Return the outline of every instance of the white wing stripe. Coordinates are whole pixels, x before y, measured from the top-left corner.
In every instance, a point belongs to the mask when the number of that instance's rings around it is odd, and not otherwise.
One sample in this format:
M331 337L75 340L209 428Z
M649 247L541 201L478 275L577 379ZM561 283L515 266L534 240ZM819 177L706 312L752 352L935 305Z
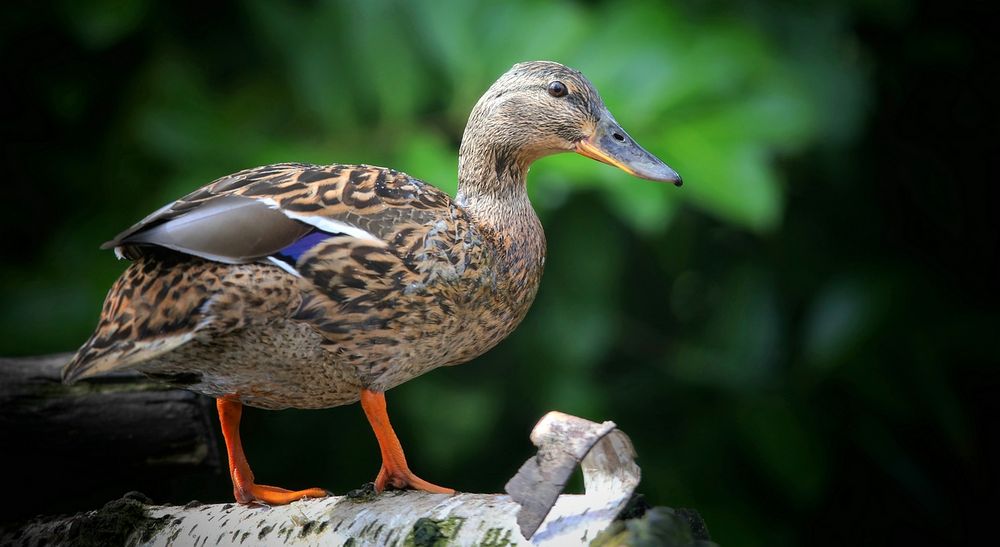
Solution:
M255 198L271 207L278 210L289 218L308 224L315 227L324 232L335 234L342 234L357 238L381 243L385 243L382 239L367 231L357 227L341 221L324 217L312 215L305 215L281 209L277 203L273 199L267 198Z
M287 263L275 257L270 256L266 258L270 261L270 262L284 270L289 273L298 277L302 277L300 273L293 267Z

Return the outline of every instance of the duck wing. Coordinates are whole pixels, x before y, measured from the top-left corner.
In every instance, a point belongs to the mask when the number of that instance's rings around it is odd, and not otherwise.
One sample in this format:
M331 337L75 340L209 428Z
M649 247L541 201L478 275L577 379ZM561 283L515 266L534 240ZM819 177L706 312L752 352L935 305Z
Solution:
M134 259L144 255L150 247L161 247L218 262L240 264L270 259L317 231L329 235L345 235L385 245L400 223L421 223L432 221L451 208L451 198L436 188L392 169L363 165L345 165L276 164L246 170L221 178L198 190L159 209L103 245L104 249L113 248L119 256Z

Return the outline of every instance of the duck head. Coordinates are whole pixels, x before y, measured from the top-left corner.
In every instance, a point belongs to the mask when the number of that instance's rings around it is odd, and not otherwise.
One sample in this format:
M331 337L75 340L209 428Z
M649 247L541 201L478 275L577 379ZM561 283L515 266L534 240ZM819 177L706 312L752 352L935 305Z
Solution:
M470 116L460 150L459 196L484 191L501 192L524 187L524 175L532 162L544 156L562 152L574 152L619 168L637 177L681 185L682 180L678 173L641 147L618 123L603 102L594 86L580 72L554 62L536 61L516 64L496 81L479 100Z

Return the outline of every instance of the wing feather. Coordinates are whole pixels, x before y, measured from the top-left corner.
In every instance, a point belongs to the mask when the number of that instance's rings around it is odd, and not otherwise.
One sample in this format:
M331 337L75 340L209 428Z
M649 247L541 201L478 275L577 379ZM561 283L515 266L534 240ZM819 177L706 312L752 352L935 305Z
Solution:
M331 234L341 234L384 246L400 223L431 221L451 206L450 196L407 175L389 169L360 165L341 165L275 164L239 172L220 179L156 211L102 246L115 249L119 256L136 259L150 246L161 247L215 261L234 264L265 260L315 229Z
M184 214L154 225L115 241L114 246L146 244L158 246L215 261L234 264L250 262L277 252L312 230L310 226L292 219L262 201L235 195L223 195L207 201Z

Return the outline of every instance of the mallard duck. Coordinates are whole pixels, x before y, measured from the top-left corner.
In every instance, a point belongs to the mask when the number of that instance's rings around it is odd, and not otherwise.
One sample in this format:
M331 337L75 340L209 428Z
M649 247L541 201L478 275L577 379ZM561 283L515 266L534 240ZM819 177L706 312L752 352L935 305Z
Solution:
M131 263L107 294L97 328L62 372L66 383L120 369L132 369L216 399L236 501L240 503L280 504L328 493L318 488L293 491L256 483L242 449L239 426L243 404L266 409L334 407L360 401L380 446L382 461L374 489L411 488L440 493L454 493L412 474L386 413L385 391L437 367L465 363L495 346L519 325L536 295L544 266L546 246L542 227L528 199L525 180L530 165L541 157L571 150L645 179L682 184L679 174L638 145L616 122L591 83L579 72L552 61L517 63L488 89L470 114L460 149L457 197L453 198L433 186L392 169L365 165L314 165L291 163L262 166L225 176L152 213L104 245Z

